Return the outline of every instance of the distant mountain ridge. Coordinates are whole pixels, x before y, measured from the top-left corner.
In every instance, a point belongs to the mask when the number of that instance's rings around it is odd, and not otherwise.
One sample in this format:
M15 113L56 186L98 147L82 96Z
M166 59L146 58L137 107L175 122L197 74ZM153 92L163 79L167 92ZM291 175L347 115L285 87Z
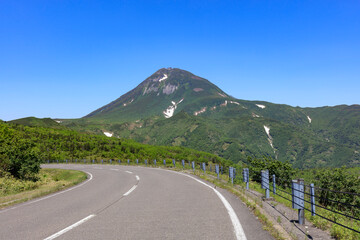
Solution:
M228 95L209 81L184 70L176 68L162 68L140 83L137 87L110 103L94 111L83 118L71 120L64 120L61 124L73 129L123 138L130 138L143 143L158 145L164 145L185 146L198 150L210 152L235 162L242 161L246 162L248 156L259 156L268 155L283 161L290 161L296 167L302 168L334 166L360 166L360 105L313 108L303 108L261 101L249 101L237 99Z

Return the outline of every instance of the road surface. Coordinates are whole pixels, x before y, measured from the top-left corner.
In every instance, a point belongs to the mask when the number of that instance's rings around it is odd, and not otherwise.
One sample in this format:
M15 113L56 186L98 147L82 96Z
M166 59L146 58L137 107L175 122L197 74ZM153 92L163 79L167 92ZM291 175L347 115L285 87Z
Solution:
M44 165L43 167L75 169L88 173L88 180L70 189L24 203L0 210L0 239L135 239L267 239L274 239L262 227L257 219L238 198L225 190L217 188L193 176L157 168L149 168L133 166L107 165L95 165L56 164L52 165Z

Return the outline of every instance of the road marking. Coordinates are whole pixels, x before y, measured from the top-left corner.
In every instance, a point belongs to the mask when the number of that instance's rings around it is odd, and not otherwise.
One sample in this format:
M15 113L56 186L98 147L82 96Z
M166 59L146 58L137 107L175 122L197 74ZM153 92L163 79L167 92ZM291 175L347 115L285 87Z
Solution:
M132 174L134 172L128 171L124 171L130 174Z
M119 169L109 169L115 171L119 171Z
M136 189L137 185L134 185L130 190L123 195L123 196L127 196L133 191Z
M12 208L2 210L0 213L6 212L10 210L11 210L24 206L32 204L43 200L48 199L61 194L71 191L84 185L93 179L93 175L91 173L84 171L86 173L91 177L86 181L80 184L73 187L60 192L55 193L38 199L30 201Z
M233 225L235 233L236 239L241 240L247 240L246 236L238 218L235 212L228 201L227 201L225 197L213 187L198 179L189 175L179 172L170 171L181 175L183 175L193 179L202 184L212 189L217 195L220 199L227 210ZM169 171L171 170L167 170L165 171Z
M46 240L51 240L56 238L78 226L84 223L92 218L96 216L97 215L92 214L87 217L81 220L66 228L52 235L47 238L43 239Z
M139 182L140 178L138 175L137 176L136 174L136 178Z

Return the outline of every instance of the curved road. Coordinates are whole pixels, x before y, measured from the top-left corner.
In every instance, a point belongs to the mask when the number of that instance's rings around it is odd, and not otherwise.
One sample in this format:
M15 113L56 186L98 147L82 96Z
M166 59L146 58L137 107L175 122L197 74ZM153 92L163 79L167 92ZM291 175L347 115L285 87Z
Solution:
M131 166L107 165L46 165L42 167L74 169L81 170L88 173L89 177L87 181L70 189L8 208L0 210L0 239L145 239L273 239L239 199L228 192L219 188L215 189L209 184L192 176L162 169Z

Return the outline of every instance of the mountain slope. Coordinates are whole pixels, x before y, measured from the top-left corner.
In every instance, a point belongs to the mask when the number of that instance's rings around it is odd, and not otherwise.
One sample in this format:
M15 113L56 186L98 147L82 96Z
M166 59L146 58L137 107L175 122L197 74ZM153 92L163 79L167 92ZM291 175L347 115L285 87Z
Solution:
M196 76L189 72L174 68L163 68L153 74L131 91L112 102L98 109L84 117L85 118L106 120L108 122L119 122L130 121L147 118L151 116L162 116L166 118L170 118L174 115L175 111L179 112L183 109L187 109L187 111L198 111L198 105L200 106L201 102L212 103L218 102L223 98L228 96L222 90L205 79Z
M77 130L100 134L105 134L125 138L131 138L141 142L156 145L165 145L184 146L199 150L213 153L235 162L246 161L248 156L256 156L269 155L282 161L289 161L297 167L302 168L349 165L357 167L360 163L360 105L313 108L303 108L260 101L249 101L237 99L228 95L219 88L207 80L183 70L175 68L163 68L156 72L131 91L105 106L93 112L81 119L69 120L64 120L62 124Z

